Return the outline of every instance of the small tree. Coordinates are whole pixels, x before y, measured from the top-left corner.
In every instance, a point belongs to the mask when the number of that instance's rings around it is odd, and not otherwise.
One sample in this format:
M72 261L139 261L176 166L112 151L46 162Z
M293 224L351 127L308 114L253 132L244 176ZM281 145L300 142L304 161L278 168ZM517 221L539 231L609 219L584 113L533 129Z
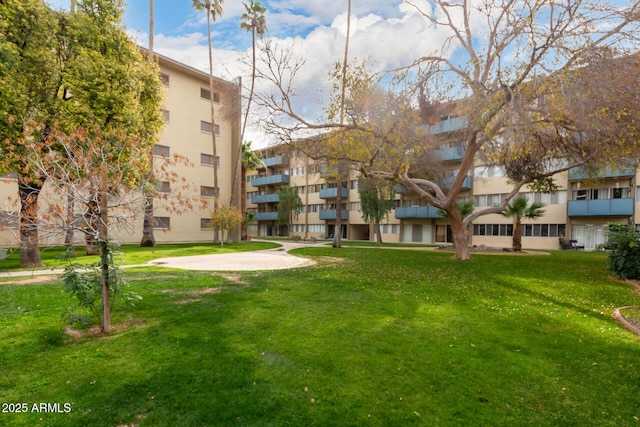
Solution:
M535 219L541 217L544 213L543 204L532 202L530 206L526 197L518 196L511 201L511 202L502 213L503 216L514 218L514 225L512 247L514 251L521 251L522 247L522 243L521 224L523 219Z
M615 274L624 279L631 279L635 280L640 279L640 231L635 230L626 225L614 224L609 224L609 229L608 242L603 247L611 250L608 259L608 268Z
M290 230L290 226L291 220L294 215L296 217L301 212L303 205L296 187L282 186L277 192L279 199L277 210L278 223L281 225L287 224Z
M358 190L360 197L362 216L365 221L374 223L377 244L382 244L382 239L380 227L380 223L383 218L388 217L388 214L394 205L395 184L386 180L378 179L370 177L358 177Z
M220 230L223 232L227 231L228 237L232 231L236 229L243 219L242 211L236 207L225 204L218 204L217 210L211 212L211 227L214 229ZM221 248L224 244L224 238L220 238Z
M260 158L260 151L251 149L252 141L245 141L241 148L242 155L241 158L241 194L243 195L241 198L241 211L245 216L241 224L241 239L245 239L247 235L247 226L249 222L247 218L246 207L246 197L243 196L246 194L246 176L248 171L254 170L264 164ZM233 196L233 190L232 192L232 198Z

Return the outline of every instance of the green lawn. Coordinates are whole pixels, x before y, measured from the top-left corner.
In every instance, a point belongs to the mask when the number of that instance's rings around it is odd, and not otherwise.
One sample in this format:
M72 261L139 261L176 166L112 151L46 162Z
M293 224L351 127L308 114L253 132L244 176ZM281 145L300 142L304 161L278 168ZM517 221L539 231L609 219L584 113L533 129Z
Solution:
M363 426L509 426L532 425L592 426L640 426L640 339L619 325L612 317L615 307L640 304L640 296L623 282L614 280L606 270L606 254L563 251L546 256L481 255L466 263L453 260L450 253L354 248L309 247L294 253L318 259L319 265L297 270L233 274L179 271L159 268L126 270L132 286L144 298L135 308L115 313L114 323L127 326L109 336L72 338L64 333L60 314L72 301L59 284L0 285L0 403L26 403L29 413L0 413L0 425L15 426L231 426ZM71 403L70 413L34 413L33 403Z

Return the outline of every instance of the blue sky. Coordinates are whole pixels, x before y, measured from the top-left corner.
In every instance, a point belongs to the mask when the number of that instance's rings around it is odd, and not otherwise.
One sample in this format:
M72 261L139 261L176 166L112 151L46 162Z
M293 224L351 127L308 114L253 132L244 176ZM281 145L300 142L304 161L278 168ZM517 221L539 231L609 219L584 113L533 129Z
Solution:
M296 89L309 117L318 118L319 108L327 96L327 77L333 63L342 59L345 45L347 0L264 0L260 3L267 8L266 16L268 31L266 36L281 45L291 46L297 56L307 62L296 80ZM442 38L430 34L423 19L414 8L402 0L352 0L352 20L350 48L350 57L369 61L377 70L386 70L410 64L415 59L442 42ZM154 48L159 53L204 71L208 71L208 59L206 33L206 14L193 10L191 0L155 0L155 29ZM250 55L251 35L239 28L240 17L244 10L241 0L226 0L223 4L223 14L213 25L214 75L230 80L240 76L247 82L251 70L239 60ZM149 0L130 0L126 3L125 24L131 37L139 44L147 46L149 25ZM54 8L67 8L71 0L46 0Z

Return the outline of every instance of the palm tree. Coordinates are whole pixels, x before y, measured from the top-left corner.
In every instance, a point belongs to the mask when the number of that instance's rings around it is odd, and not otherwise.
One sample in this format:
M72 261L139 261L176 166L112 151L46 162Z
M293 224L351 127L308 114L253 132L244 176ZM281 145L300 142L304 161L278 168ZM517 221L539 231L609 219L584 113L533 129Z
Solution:
M223 11L221 6L224 0L192 0L192 5L195 9L200 11L204 10L207 15L207 32L209 64L209 79L210 101L211 125L212 145L214 164L213 162L214 184L214 191L219 191L218 180L218 171L217 150L215 128L214 86L213 67L211 33L211 21L215 21L217 17L221 15ZM217 208L218 204L218 197L214 197L214 212ZM214 241L218 241L218 232L214 229Z
M541 217L544 213L543 204L532 202L530 206L527 198L520 196L512 200L511 202L502 213L503 217L514 217L514 226L512 247L514 251L521 251L522 247L522 237L521 224L523 219L535 219Z
M241 235L243 240L247 240L247 224L246 199L246 178L247 172L257 169L259 167L264 165L260 157L260 152L251 148L252 141L245 141L242 146L242 154L241 161L242 165L241 176L241 210L243 217L241 225Z
M252 66L251 85L243 122L240 140L244 141L244 136L251 104L254 93L256 69L256 36L263 37L267 29L266 24L266 19L264 15L266 8L261 5L259 1L250 0L249 6L243 2L246 12L242 14L240 28L250 31L252 35ZM230 200L230 205L233 205L235 192L238 166L242 163L244 169L244 161L245 149L244 142L238 155L235 163ZM244 192L241 192L241 198L244 198ZM241 208L243 212L245 208Z

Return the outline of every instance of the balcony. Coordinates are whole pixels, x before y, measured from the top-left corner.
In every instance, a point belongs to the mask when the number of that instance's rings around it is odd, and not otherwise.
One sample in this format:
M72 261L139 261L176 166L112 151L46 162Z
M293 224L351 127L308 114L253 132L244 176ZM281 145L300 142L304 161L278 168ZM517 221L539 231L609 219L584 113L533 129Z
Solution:
M279 202L279 198L278 194L262 194L258 195L252 195L251 198L252 203L256 204L265 203L275 203Z
M631 177L635 176L636 172L635 166L626 161L621 166L615 167L610 166L598 171L594 175L590 176L587 170L583 167L574 167L569 170L569 180L574 181L594 179L594 180L603 179L607 179L627 177Z
M620 199L609 199L587 200L572 200L567 202L567 216L572 217L599 216L621 216L623 217L632 216L634 212L634 198L622 198Z
M451 147L435 150L435 155L442 161L459 161L463 159L466 153L466 148L459 146L457 147Z
M272 167L282 165L286 165L290 162L289 161L288 157L281 155L276 155L278 156L269 157L261 159L265 166L270 167Z
M329 188L321 189L319 193L319 197L322 199L333 199L337 198L338 191L337 187L335 188ZM344 198L348 198L349 191L346 187L342 187L341 193L341 197Z
M255 219L258 221L276 221L278 213L276 212L257 212L255 215Z
M319 215L319 219L322 220L335 220L336 218L336 210L334 209L332 210L320 210ZM348 212L346 209L342 209L341 212L341 219L343 220L347 220L348 218Z
M275 174L268 176L255 176L251 177L251 182L252 186L257 187L268 185L283 184L289 184L289 175L283 174Z
M432 206L418 206L414 207L400 207L395 209L395 219L415 219L442 218L442 216L438 214L439 209Z
M468 119L465 117L454 117L439 121L439 122L434 125L429 127L430 134L441 134L466 129L468 126Z
M448 176L443 178L442 177L441 184L444 189L449 189L452 185L456 178L455 176ZM466 176L463 181L461 188L463 190L468 190L472 189L473 185L473 177L471 176Z

